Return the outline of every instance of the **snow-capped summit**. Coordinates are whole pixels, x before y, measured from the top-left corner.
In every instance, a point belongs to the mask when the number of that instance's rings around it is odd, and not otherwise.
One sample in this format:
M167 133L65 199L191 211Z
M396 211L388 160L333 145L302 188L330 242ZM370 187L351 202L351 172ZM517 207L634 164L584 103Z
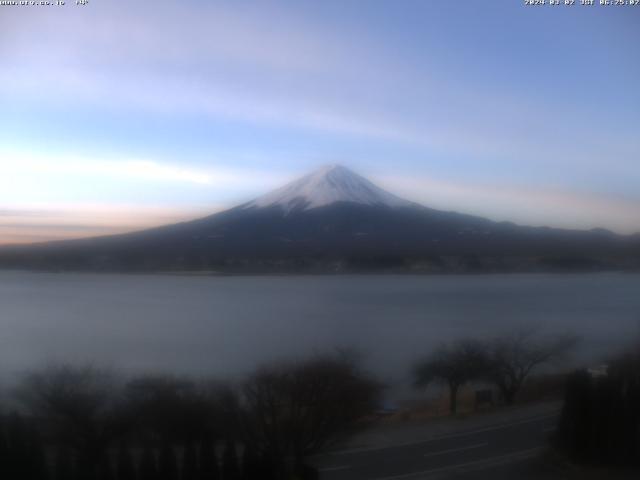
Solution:
M262 196L244 205L243 208L259 208L281 206L286 213L295 210L308 210L332 204L338 202L347 202L370 205L393 207L407 207L415 204L396 196L378 187L363 177L343 166L334 164L325 166L268 194Z

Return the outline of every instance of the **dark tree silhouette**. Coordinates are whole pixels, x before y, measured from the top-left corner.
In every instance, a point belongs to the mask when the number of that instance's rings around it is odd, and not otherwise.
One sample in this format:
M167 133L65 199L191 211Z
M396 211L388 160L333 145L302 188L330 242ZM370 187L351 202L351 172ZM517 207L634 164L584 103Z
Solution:
M240 471L236 447L234 441L226 441L222 461L222 476L223 480L241 480Z
M0 471L8 478L18 478L28 480L44 480L48 479L48 474L43 446L39 435L31 421L25 420L20 414L12 413L6 421L7 425L1 425L6 422L0 422L0 467Z
M577 343L577 337L568 335L552 338L540 338L533 329L527 329L497 338L488 344L487 349L488 354L487 379L495 384L499 389L506 404L513 404L516 396L532 371L543 364L563 358Z
M35 426L31 425L28 431L28 450L27 455L29 459L29 466L27 475L24 476L25 480L45 480L49 477L48 472L48 466L43 442Z
M57 448L54 463L54 480L60 480L75 479L75 465L73 453L69 447L63 446Z
M636 352L630 352L615 359L610 363L606 374L593 375L586 371L578 371L569 376L567 383L564 403L559 422L556 438L557 444L574 462L612 466L640 467L640 346Z
M178 480L179 474L177 461L175 452L171 444L165 443L160 450L158 465L159 474L158 475L158 480Z
M244 443L254 450L256 455L268 458L278 473L278 478L289 478L298 464L303 464L306 456L316 453L350 433L356 424L376 408L380 385L361 372L355 363L346 358L338 356L324 356L297 363L287 364L261 369L245 383L242 393Z
M242 457L242 480L255 480L264 478L266 472L264 463L262 459L251 445L246 445Z
M194 443L190 440L185 446L182 458L182 465L181 469L182 475L182 480L198 480L198 461L197 452Z
M203 383L169 376L146 376L133 379L126 384L107 371L91 367L56 366L33 372L26 377L18 390L18 399L22 400L28 414L26 423L21 416L0 417L0 475L23 480L45 480L48 472L55 480L204 480L254 478L273 480L285 478L314 478L314 470L304 464L305 457L342 438L375 408L379 385L364 375L345 357L318 357L309 361L261 369L239 389L212 382ZM226 438L220 469L213 439ZM40 432L47 441L46 450L51 463L47 466ZM235 447L244 451L242 469Z
M6 421L3 415L0 413L0 478L9 478L9 468L10 454L6 436Z
M29 459L28 450L28 442L25 423L21 415L14 412L9 417L7 423L8 465L8 470L13 476L23 475L28 466Z
M115 479L112 465L109 456L105 454L102 458L100 465L98 465L96 478L99 480L113 480Z
M135 464L131 453L128 447L125 443L121 443L118 450L117 459L116 471L118 480L136 480L136 473Z
M199 480L220 480L220 472L216 453L213 442L209 441L202 441L199 451Z
M74 448L79 477L89 480L97 478L99 466L103 464L105 453L113 441L123 435L131 426L131 419L121 410L122 406L118 404L115 377L109 372L89 367L56 366L29 374L19 389L19 396L27 406L34 417L43 419L43 426L49 430L59 445L68 445Z
M423 361L418 363L414 369L415 383L417 387L425 387L435 381L448 385L450 400L450 413L454 415L457 411L457 399L459 389L468 382L481 377L486 372L488 361L484 346L481 342L470 340L465 340L441 346Z
M163 442L180 443L196 441L206 435L210 434L215 422L216 405L208 391L202 391L197 384L188 379L162 375L140 377L129 381L125 388L125 394L131 409L135 413L138 420L138 427L145 430L150 434L158 436Z
M143 449L140 462L139 476L140 480L158 480L158 468L155 455L152 449L148 446Z

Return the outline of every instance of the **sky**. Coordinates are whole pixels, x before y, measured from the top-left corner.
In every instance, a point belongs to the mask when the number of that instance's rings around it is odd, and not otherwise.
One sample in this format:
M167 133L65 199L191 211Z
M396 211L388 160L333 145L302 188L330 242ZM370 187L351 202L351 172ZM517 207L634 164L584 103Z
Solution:
M219 211L255 197L328 163L344 164L399 196L433 207L526 224L582 228L604 227L622 233L640 232L640 6L525 6L523 1L327 0L159 0L149 1L91 0L84 6L68 0L64 6L0 6L0 206L0 243L19 243L115 233L183 220Z

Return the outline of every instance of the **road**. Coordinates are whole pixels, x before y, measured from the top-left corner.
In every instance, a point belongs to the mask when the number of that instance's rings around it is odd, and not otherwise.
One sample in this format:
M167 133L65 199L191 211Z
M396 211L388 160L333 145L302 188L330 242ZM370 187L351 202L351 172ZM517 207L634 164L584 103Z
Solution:
M321 480L413 480L443 478L514 478L513 468L528 469L526 465L542 451L555 427L558 412L546 413L454 432L422 440L417 440L391 445L365 447L335 452L319 457L316 462L320 469ZM518 473L518 478L529 477Z

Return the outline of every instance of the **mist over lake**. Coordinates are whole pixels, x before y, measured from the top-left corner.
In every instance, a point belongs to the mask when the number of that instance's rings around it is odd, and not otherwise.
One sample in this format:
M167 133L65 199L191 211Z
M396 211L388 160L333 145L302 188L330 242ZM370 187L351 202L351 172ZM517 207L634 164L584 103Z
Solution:
M640 275L622 274L556 275L544 274L415 276L411 275L329 276L201 276L0 272L0 368L6 373L15 373L50 362L94 363L133 373L144 371L165 371L230 378L247 373L265 361L309 356L310 352L353 347L363 352L366 366L390 384L408 383L410 365L440 342L465 337L485 338L525 325L536 325L545 333L577 333L583 339L575 356L595 361L640 335Z

